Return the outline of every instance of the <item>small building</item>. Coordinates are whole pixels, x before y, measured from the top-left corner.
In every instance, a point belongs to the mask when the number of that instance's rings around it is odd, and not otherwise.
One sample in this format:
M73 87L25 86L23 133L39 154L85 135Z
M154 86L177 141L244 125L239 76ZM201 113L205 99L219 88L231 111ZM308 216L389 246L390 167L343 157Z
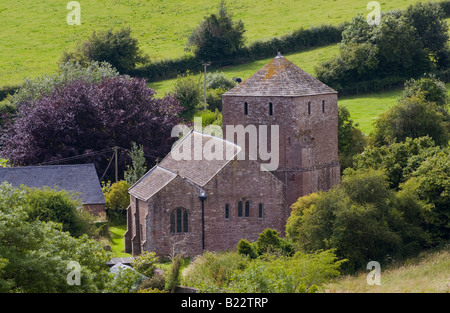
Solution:
M143 251L153 251L158 255L171 255L175 252L191 256L201 254L203 250L218 251L234 249L241 238L254 241L258 238L258 234L268 227L283 233L287 213L283 197L283 183L269 171L261 171L259 162L248 160L237 160L237 154L242 150L236 145L217 137L191 131L173 149L160 163L148 172L129 189L130 197L130 206L127 211L127 231L125 235L125 252L137 256ZM195 157L194 145L197 141L204 150L213 147L222 151L223 158L218 157L209 159ZM185 149L190 150L186 157L180 160L175 155Z
M100 215L105 212L105 200L94 164L76 164L74 165L61 165L35 166L0 168L0 183L5 181L16 187L24 185L30 188L39 188L46 187L53 188L57 190L64 190L71 193L76 193L84 208L95 215Z

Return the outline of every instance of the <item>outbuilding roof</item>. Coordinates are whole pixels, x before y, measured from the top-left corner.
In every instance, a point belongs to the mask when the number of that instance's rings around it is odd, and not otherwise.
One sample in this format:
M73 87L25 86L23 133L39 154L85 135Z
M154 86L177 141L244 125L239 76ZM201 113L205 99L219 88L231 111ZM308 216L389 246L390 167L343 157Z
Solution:
M75 165L60 165L38 166L0 168L0 183L5 181L16 187L20 187L21 184L31 188L40 188L44 187L55 188L58 190L65 190L73 193L77 193L82 204L105 204L105 200L94 164L77 164Z

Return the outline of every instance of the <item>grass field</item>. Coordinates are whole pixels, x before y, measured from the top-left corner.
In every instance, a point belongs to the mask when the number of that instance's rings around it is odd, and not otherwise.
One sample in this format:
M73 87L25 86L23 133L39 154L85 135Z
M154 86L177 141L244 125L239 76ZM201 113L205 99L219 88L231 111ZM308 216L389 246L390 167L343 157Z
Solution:
M32 78L40 75L52 73L56 68L63 51L73 48L78 40L87 38L93 31L124 25L132 27L133 35L138 39L143 50L154 59L174 58L186 54L184 50L188 35L206 15L216 11L218 1L202 0L113 0L78 1L81 6L81 25L68 26L66 16L70 11L65 7L69 1L49 0L45 1L3 0L0 4L0 19L2 27L0 33L0 86L20 84L26 76ZM308 1L286 0L260 0L256 6L254 0L228 0L227 4L236 19L242 19L245 24L247 43L285 34L301 27L307 28L315 25L328 24L337 24L349 20L358 13L368 14L366 7L368 1L345 0L322 0ZM382 11L397 8L405 8L419 0L385 0L380 2Z
M124 235L127 229L127 225L116 225L114 226L110 226L109 229L111 241L111 248L113 255L114 258L121 257L128 257L131 255L124 252Z
M450 293L450 253L448 248L443 250L435 252L424 252L418 257L407 261L400 265L391 265L385 269L381 265L380 285L371 285L367 284L367 276L369 271L353 276L345 276L337 279L326 287L326 292L335 293L347 292L358 293Z

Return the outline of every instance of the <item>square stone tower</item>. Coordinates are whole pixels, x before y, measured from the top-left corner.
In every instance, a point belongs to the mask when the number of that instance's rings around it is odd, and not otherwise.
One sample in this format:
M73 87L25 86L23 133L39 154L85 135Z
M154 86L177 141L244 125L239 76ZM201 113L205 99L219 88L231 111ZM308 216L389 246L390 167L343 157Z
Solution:
M278 147L269 143L269 149L278 149L279 158L278 167L272 172L284 183L286 204L290 206L300 197L316 191L324 191L329 189L340 181L340 168L338 160L338 125L337 92L331 88L305 72L287 59L278 54L275 58L249 78L227 92L223 96L223 133L227 140L237 143L236 136L227 136L227 125L242 125L248 130L247 126L254 125L259 130L261 125L267 125L269 132L267 138L271 138L270 130L272 125L278 125L279 133L279 142ZM245 147L245 151L248 157L252 145L251 138L247 136ZM260 145L259 140L256 144L259 152ZM258 153L258 162L267 163L261 160Z

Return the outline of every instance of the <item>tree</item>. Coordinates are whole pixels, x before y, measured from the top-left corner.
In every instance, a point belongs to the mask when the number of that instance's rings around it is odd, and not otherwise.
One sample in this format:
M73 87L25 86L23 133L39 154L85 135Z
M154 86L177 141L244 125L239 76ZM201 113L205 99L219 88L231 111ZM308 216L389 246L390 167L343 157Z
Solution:
M419 96L421 93L427 102L432 102L436 103L439 107L443 107L447 104L448 100L447 90L445 84L434 76L433 75L429 75L416 80L417 79L411 79L405 82L405 86L402 94L402 98L408 98L414 96Z
M130 203L130 197L128 191L130 185L125 181L120 181L113 183L108 183L102 187L103 192L105 199L105 208L110 222L116 222L123 223L126 219L126 210Z
M61 223L62 229L64 231L68 231L73 237L79 237L85 234L89 235L91 237L98 235L98 232L93 223L95 217L82 209L80 211L81 204L77 198L77 196L64 191L59 191L45 187L43 188L25 188L26 194L26 198L29 204L28 216L31 220L36 219L45 222L50 222Z
M165 156L170 150L174 140L171 136L171 129L181 121L177 116L181 109L176 99L170 95L163 98L154 98L155 92L147 86L147 80L119 76L104 80L97 84L77 80L61 89L56 89L49 95L38 99L28 106L21 106L14 124L9 124L3 132L1 139L3 157L8 158L13 165L29 165L52 161L99 151L105 151L109 154L114 146L130 149L130 137L138 144L143 146L144 153L149 156L149 162L153 162L156 158ZM83 158L81 162L95 162L98 173L105 173L108 161L100 153L89 158ZM119 162L119 171L124 171L124 163Z
M220 64L225 60L237 52L244 44L244 39L243 35L245 31L242 21L233 22L232 18L225 5L225 1L223 0L219 3L218 14L212 14L205 18L203 22L195 29L189 38L187 45L188 49L193 49L196 57L201 60L206 61L215 61Z
M375 127L373 135L376 144L380 145L395 142L405 141L407 137L416 138L429 135L438 145L442 144L446 144L449 139L449 117L447 112L437 107L435 103L426 101L422 92L417 95L399 99L399 103L380 116L375 123Z
M107 62L117 69L121 73L127 73L134 69L138 63L144 64L149 61L149 57L143 54L138 45L138 40L131 36L131 29L128 27L123 27L116 31L109 29L105 31L97 32L94 31L89 39L85 42L79 43L75 51L68 53L69 52L64 53L62 60L63 62L74 61L85 64L91 61Z
M386 173L391 189L398 190L401 183L406 182L422 163L427 158L441 151L441 147L437 146L430 137L426 136L413 139L408 137L404 142L392 143L388 145L376 146L367 146L362 153L354 157L353 167L357 170L373 169L382 170Z
M363 151L366 144L366 140L363 134L357 127L350 118L350 114L347 108L342 106L338 106L338 148L339 160L341 167L341 171L348 167L351 167L353 163L353 157Z
M124 177L129 186L131 186L143 176L147 171L145 155L144 154L143 146L141 145L138 147L135 142L132 142L132 146L129 155L132 161L132 166L127 166L127 169L124 174Z
M445 14L440 4L441 3L425 2L420 2L416 4L409 6L406 10L404 14L411 24L415 29L418 36L426 50L436 58L444 49L449 38L448 31L448 26L445 20Z
M33 79L26 79L21 87L11 96L0 103L0 127L4 127L7 122L13 122L21 106L30 106L40 98L50 95L55 89L62 89L67 86L78 80L93 83L100 83L103 79L116 77L120 75L109 63L89 62L83 65L72 62L60 63L55 74L49 75L43 75Z
M0 292L31 292L35 293L58 292L101 292L104 288L109 279L107 262L111 257L110 253L103 250L100 243L90 239L85 235L76 238L61 230L61 225L51 221L45 222L38 219L30 219L27 212L33 211L26 197L26 191L19 188L13 188L9 183L2 183L0 187ZM77 262L80 280L80 284L69 284L68 279L73 269L70 262Z
M180 114L180 116L188 120L192 118L197 111L200 106L202 99L203 95L203 91L200 79L195 77L191 72L187 71L185 75L178 75L178 77L174 87L175 96L178 101L180 106L184 109Z
M395 257L404 257L418 252L427 243L427 237L422 228L417 224L419 212L418 203L411 194L405 193L401 196L389 188L389 184L383 171L370 169L357 170L347 169L344 174L341 184L329 191L301 198L295 203L287 224L286 232L301 251L310 252L322 249L336 249L336 256L349 260L342 266L346 271L351 272L362 268L371 260L383 262Z
M436 245L446 241L450 238L449 234L450 226L450 156L450 148L447 146L440 151L426 158L415 171L411 173L411 178L401 186L402 190L409 192L417 197L421 204L421 223L426 231L431 235L433 244Z

